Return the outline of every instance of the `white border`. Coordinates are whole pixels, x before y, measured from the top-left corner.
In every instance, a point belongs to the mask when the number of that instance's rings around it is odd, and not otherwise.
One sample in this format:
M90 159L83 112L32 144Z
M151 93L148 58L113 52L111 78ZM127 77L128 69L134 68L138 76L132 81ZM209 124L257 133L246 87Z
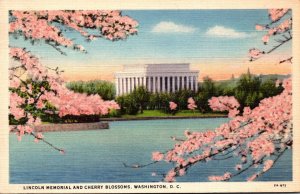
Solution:
M0 193L7 193L11 192L24 193L28 192L33 193L47 193L51 192L76 193L104 193L162 193L193 192L293 192L300 191L300 159L299 155L300 137L300 95L299 91L300 87L300 68L299 64L300 50L300 38L299 34L300 24L300 1L294 0L287 1L273 0L204 0L200 1L194 0L172 0L159 1L149 0L129 0L131 1L117 0L106 2L101 0L88 2L85 0L51 0L47 1L25 0L1 0L0 3L0 58L1 62L0 67L0 78L1 82L0 87L0 122L1 126L0 139L0 151L1 155L0 166ZM292 69L293 79L293 108L294 128L293 165L293 181L285 182L212 182L190 183L176 183L172 184L166 183L155 183L163 185L179 185L181 189L169 189L163 190L153 189L109 190L111 189L89 190L23 190L23 185L13 184L9 184L8 179L8 118L7 120L9 99L8 96L8 46L8 10L38 10L49 9L47 10L70 9L80 10L113 9L127 10L134 9L265 9L268 8L293 8L293 65ZM111 184L97 183L89 184L46 184L48 185L65 185L69 186L78 185L113 185ZM286 184L286 187L274 187L274 183L282 184ZM34 184L37 185L46 185L44 184ZM135 183L129 183L131 186Z

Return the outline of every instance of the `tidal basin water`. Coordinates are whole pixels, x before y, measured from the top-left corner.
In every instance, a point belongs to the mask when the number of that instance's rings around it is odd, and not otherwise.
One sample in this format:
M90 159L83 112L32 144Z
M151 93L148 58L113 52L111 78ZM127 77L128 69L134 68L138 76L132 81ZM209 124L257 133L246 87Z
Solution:
M227 121L227 118L214 118L212 119L190 119L168 120L126 121L118 121L110 123L110 129L106 130L99 130L68 132L58 132L44 133L45 138L53 144L66 150L66 154L62 155L42 142L34 143L33 138L28 136L23 138L21 142L17 142L17 137L13 134L10 135L10 183L58 183L101 182L105 183L112 182L158 182L162 180L162 176L159 175L167 172L172 166L164 162L137 169L129 168L124 167L123 162L130 165L136 163L145 164L151 162L151 153L154 151L164 151L170 149L174 143L169 136L183 137L184 130L188 129L192 131L203 131L208 129L212 129ZM234 160L222 161L214 161L206 163L200 163L192 167L189 171L186 176L175 179L179 182L207 182L208 175L220 175L229 170L234 172L234 166L233 161ZM292 180L292 150L288 150L278 161L273 168L257 180L259 181L287 181ZM250 174L244 173L231 180L234 181L244 181ZM249 170L254 173L259 169L254 168ZM151 176L154 171L159 176Z

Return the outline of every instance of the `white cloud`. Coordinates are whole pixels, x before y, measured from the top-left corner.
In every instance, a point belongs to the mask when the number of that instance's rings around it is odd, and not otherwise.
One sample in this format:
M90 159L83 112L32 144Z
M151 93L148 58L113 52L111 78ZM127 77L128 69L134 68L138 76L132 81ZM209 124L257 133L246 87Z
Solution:
M217 26L212 27L207 30L206 35L213 37L227 38L236 39L243 38L252 37L255 35L253 34L242 32L237 31L234 29L216 25Z
M153 33L192 33L196 31L196 28L192 27L193 26L188 26L180 24L177 24L173 22L167 21L162 21L154 26L152 30Z

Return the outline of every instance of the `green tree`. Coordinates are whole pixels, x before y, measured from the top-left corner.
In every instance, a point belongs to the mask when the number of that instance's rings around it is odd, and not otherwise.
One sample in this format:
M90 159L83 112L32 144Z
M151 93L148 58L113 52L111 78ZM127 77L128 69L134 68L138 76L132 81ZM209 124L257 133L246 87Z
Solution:
M195 98L195 100L197 104L198 109L203 113L211 110L208 104L208 100L212 97L214 96L218 96L218 92L216 86L215 87L215 82L210 78L207 75L203 80L203 84L202 82L199 88L199 91Z
M134 115L138 113L139 109L139 107L134 98L133 95L129 94L126 95L120 96L119 95L116 99L117 103L120 105L121 109L122 110L120 110L122 114L127 114Z
M147 103L148 103L150 98L150 94L146 88L147 87L141 86L136 88L135 88L131 94L132 98L134 99L140 110L141 115L142 114L144 109L146 108Z
M161 110L165 112L168 112L169 110L169 102L173 100L172 98L172 94L170 93L166 93L166 92L164 93L160 93L160 102Z
M261 93L262 93L264 98L274 96L280 94L283 90L284 89L281 85L278 87L276 87L276 80L272 79L268 79L262 83L260 89Z
M215 82L209 77L207 76L203 78L203 83L202 83L200 88L200 92L202 92L206 93L207 96L213 96L217 95L217 87L216 89Z
M86 82L82 81L78 81L70 82L66 84L67 88L76 92L81 93L86 93L89 95L94 94L98 94L105 100L113 100L115 97L115 88L114 84L108 81L100 80L91 80L93 81L88 81Z
M258 77L250 74L250 71L248 71L247 74L243 74L238 81L237 85L234 91L235 91L234 97L235 96L236 97L240 104L240 110L244 110L242 109L246 106L248 106L252 108L256 107L259 103L259 101L263 98L263 94L260 91L261 83L261 79Z
M176 109L180 110L187 109L188 102L187 104L187 102L188 98L193 97L194 99L195 95L195 92L191 90L180 90L174 93L174 99L171 101L176 101L178 106L178 108Z

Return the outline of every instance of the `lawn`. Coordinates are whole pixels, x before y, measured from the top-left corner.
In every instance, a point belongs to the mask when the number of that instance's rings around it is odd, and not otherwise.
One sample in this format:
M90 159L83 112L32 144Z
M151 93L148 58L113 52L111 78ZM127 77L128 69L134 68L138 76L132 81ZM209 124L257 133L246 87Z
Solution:
M122 115L122 118L134 118L151 117L211 117L226 116L226 114L222 113L202 113L197 110L193 111L189 110L183 110L179 111L174 115L165 113L159 110L144 110L144 113L142 114L138 113L137 115L131 115L125 114L127 115Z

